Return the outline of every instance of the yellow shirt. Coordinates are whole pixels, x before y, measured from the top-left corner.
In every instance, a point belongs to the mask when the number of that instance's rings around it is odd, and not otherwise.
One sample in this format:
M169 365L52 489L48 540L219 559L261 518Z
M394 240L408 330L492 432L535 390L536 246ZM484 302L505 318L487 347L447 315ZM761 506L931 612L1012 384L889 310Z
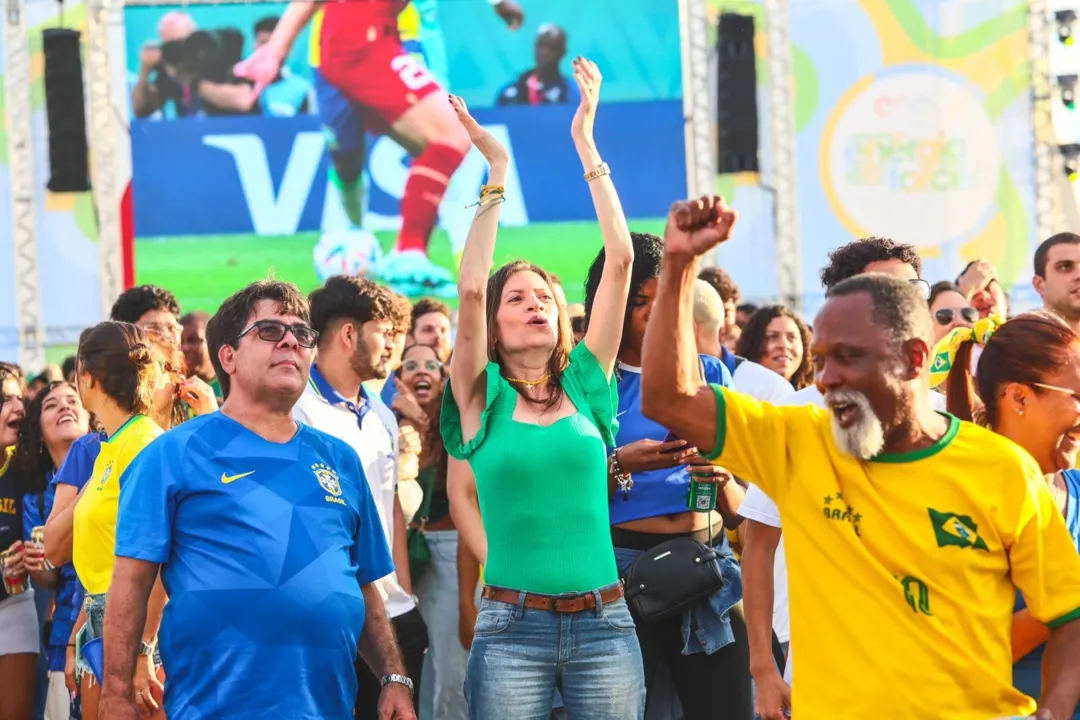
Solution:
M843 453L833 441L830 413L817 407L776 407L715 386L718 404L717 463L759 486L778 504L784 531L791 602L791 642L798 659L793 694L793 715L802 720L837 720L879 717L981 720L1034 713L1037 704L1012 687L1011 626L1016 587L1021 590L1034 617L1052 627L1080 617L1080 558L1036 462L1022 448L989 431L950 416L949 432L932 447L905 455L882 455L866 463Z
M115 538L120 487L120 477L139 452L164 431L146 416L138 415L127 422L111 438L103 442L91 476L74 512L73 563L80 580L89 594L105 594L111 583L114 564Z

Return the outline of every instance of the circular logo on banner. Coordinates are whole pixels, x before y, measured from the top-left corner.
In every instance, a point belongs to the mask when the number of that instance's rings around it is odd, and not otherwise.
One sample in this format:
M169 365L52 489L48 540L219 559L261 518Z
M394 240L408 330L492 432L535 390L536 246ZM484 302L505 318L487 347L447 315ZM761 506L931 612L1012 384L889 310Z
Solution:
M834 109L823 134L821 166L825 191L834 212L854 236L883 235L922 247L943 245L974 233L992 217L1001 163L1001 152L996 132L975 90L963 79L939 69L920 67L892 68L853 85Z

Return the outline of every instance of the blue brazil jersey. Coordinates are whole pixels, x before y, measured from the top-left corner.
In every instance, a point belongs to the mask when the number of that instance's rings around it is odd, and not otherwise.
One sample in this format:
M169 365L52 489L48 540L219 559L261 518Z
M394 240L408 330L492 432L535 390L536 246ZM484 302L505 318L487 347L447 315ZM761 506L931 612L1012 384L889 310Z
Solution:
M356 452L342 441L302 424L290 442L279 444L265 440L218 411L188 421L151 442L122 475L115 554L162 564L162 579L169 596L158 638L166 673L165 708L170 720L199 720L261 717L288 720L348 720L352 715L357 687L354 662L366 612L360 587L391 573L394 568L377 512Z
M612 526L640 519L687 512L689 508L689 494L690 478L687 465L674 468L637 472L632 475L634 486L627 496L617 489L609 502L610 520ZM619 428L615 446L620 447L642 439L665 441L669 434L666 428L641 414L641 369L620 364L617 370L618 412ZM706 382L726 387L732 383L730 372L718 358L700 354L700 364Z

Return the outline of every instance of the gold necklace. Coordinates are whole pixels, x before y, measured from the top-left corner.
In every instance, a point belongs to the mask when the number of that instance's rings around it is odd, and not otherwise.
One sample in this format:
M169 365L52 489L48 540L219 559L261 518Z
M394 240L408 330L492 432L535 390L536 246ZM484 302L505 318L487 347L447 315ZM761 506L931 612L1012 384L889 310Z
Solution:
M549 374L539 379L534 381L510 378L506 378L508 382L521 384L529 387L533 387L544 384L551 379L551 375Z

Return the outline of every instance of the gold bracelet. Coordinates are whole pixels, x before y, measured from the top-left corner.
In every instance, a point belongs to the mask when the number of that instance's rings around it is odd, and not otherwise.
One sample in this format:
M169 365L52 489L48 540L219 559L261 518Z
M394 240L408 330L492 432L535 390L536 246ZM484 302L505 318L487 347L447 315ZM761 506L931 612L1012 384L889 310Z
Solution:
M480 191L481 198L482 197L487 194L494 193L500 193L500 194L504 192L504 185L483 185Z
M610 175L610 168L606 162L602 162L597 168L584 174L584 178L586 182L590 182L603 176Z

